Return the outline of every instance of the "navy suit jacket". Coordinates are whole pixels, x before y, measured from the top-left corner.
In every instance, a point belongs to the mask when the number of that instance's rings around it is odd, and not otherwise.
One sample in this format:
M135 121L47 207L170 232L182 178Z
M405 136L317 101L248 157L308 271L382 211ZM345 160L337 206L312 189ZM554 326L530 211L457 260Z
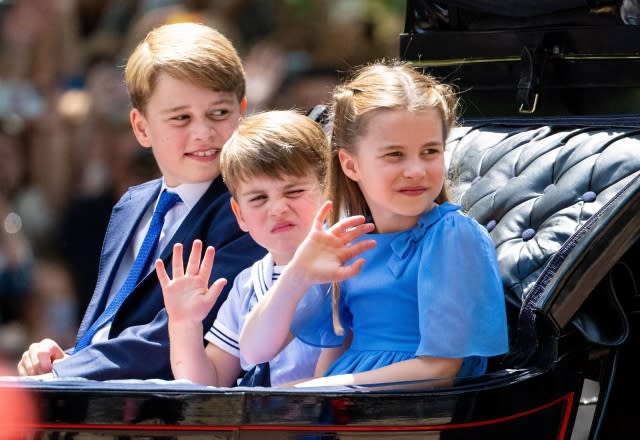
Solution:
M169 352L168 322L161 289L156 272L154 268L137 285L114 316L107 341L95 343L75 353L69 349L70 356L54 363L54 372L59 376L72 376L98 380L123 379L172 379ZM209 329L237 274L267 253L247 235L240 230L230 207L230 194L219 176L188 214L160 256L170 275L173 244L179 242L184 244L184 259L186 263L194 239L199 238L206 245L214 245L216 252L211 281L221 277L227 278L228 282L212 310L203 322L203 333ZM103 244L96 287L79 329L78 339L84 334L105 308L108 295L121 260L141 218L148 207L157 199L162 181L158 179L129 189L113 209Z

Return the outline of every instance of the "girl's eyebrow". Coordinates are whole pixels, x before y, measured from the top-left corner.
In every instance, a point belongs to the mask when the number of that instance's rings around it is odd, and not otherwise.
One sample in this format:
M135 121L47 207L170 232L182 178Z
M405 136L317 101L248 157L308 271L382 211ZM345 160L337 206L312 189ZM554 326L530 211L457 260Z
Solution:
M387 145L379 147L379 150L382 151L392 150L400 148L406 148L406 146L401 144L389 144L391 145ZM437 146L442 146L444 145L442 141L436 140L432 140L434 141L428 141L424 143L420 146L421 148Z

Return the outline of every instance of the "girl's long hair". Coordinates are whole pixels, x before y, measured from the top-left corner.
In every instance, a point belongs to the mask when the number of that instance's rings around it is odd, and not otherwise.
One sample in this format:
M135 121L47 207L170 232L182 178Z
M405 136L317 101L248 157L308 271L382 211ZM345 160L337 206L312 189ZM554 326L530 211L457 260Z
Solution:
M370 211L365 198L358 184L344 175L338 154L341 149L353 154L357 139L366 134L368 120L378 112L388 110L405 110L414 112L432 109L437 110L442 120L443 142L447 139L450 129L456 124L458 99L452 87L440 82L430 75L419 72L407 63L395 60L382 60L357 69L348 80L334 89L329 119L331 126L331 153L327 176L327 188L328 196L333 202L333 208L329 218L331 224L335 224L341 217L357 215L370 216ZM344 333L339 317L338 310L340 292L338 283L333 283L333 321L334 331L339 335ZM448 200L447 188L445 184L435 201L438 205Z

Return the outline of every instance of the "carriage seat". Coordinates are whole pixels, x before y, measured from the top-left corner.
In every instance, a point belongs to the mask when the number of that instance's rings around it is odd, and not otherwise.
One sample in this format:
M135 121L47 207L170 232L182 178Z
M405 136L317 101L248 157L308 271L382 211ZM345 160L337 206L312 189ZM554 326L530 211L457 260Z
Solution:
M570 322L587 340L600 344L613 345L623 342L627 329L623 312L616 298L587 299L591 293L623 252L632 245L637 233L637 225L629 226L635 216L628 214L640 190L640 117L606 117L537 119L531 118L467 121L452 131L446 146L448 181L452 201L462 205L464 211L487 228L495 244L507 301L512 351L529 351L515 358L527 360L535 349L540 330L540 316L555 332L562 332Z

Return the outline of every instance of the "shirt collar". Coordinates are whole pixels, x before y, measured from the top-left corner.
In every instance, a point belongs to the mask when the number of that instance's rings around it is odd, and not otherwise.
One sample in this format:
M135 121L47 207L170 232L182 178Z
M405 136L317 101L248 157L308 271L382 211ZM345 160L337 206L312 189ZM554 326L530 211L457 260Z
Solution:
M161 192L166 189L167 190L178 194L183 202L190 211L204 194L211 184L211 181L195 183L184 183L175 187L169 188L166 184L164 178L162 182Z

